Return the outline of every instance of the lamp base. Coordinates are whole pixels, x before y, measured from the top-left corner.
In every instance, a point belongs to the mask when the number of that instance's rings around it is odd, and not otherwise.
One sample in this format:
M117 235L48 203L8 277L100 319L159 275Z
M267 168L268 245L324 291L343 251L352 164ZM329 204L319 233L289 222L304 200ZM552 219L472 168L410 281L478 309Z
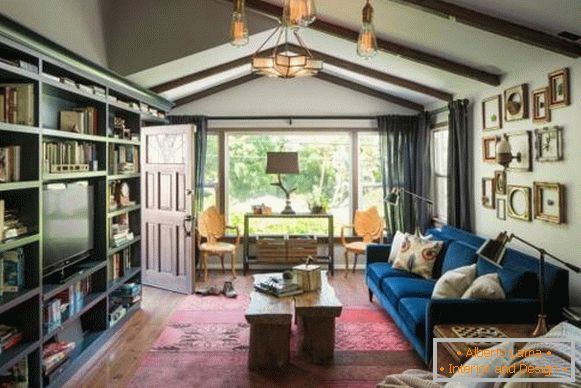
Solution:
M532 337L539 337L546 334L548 332L548 328L546 322L546 315L540 314L539 313L537 324L532 334L531 333Z
M281 211L281 214L296 214L296 212L292 209L290 199L287 199L285 208Z

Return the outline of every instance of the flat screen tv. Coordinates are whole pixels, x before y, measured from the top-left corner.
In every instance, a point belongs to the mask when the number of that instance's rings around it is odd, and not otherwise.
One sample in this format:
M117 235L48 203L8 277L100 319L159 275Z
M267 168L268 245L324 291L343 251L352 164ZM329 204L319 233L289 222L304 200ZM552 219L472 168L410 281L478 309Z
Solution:
M43 192L43 268L45 276L76 262L84 257L89 252L94 248L94 188L87 181L63 184L57 184L45 185Z

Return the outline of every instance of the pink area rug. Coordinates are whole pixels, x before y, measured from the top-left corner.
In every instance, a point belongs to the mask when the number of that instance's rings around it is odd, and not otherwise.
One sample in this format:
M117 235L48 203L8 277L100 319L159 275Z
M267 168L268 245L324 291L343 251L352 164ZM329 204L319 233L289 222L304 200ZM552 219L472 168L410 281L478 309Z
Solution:
M293 325L291 337L291 361L289 366L279 371L257 373L248 371L247 366L249 335L249 326L244 319L244 313L249 302L249 289L239 291L241 295L236 299L212 296L203 297L195 295L186 298L174 314L153 347L146 353L129 387L242 387L373 387L388 374L400 372L405 369L422 367L421 363L389 316L374 303L367 302L362 298L338 296L344 304L342 315L338 318L336 328L335 364L328 366L313 365L297 357L297 327Z

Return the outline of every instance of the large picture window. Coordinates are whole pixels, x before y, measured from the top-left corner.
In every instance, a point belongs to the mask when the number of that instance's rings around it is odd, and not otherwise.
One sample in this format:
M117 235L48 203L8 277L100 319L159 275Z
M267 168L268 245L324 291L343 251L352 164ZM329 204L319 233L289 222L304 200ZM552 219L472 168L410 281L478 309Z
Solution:
M448 206L447 202L448 198L447 193L448 173L447 169L448 155L448 127L442 128L434 129L432 133L433 161L433 186L434 210L434 216L437 221L445 223L447 219L447 214Z

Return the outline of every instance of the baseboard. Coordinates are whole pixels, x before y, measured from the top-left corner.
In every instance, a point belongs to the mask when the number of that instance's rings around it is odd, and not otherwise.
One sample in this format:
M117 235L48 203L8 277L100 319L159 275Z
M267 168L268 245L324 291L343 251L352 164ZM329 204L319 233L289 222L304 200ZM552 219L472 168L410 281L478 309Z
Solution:
M272 269L274 273L278 270L282 270L286 267L281 266L277 267L272 265L265 265L261 266L261 265L254 264L250 269L258 269L262 270L267 269ZM218 263L209 263L208 268L210 270L221 270L222 266ZM335 263L335 271L345 271L345 263ZM365 264L358 263L356 267L357 271L361 270L365 270ZM235 267L237 272L241 272L243 269L243 265L238 263ZM229 264L225 263L225 268L226 273L231 268ZM352 265L351 263L348 270L352 270ZM323 264L322 269L328 268Z

